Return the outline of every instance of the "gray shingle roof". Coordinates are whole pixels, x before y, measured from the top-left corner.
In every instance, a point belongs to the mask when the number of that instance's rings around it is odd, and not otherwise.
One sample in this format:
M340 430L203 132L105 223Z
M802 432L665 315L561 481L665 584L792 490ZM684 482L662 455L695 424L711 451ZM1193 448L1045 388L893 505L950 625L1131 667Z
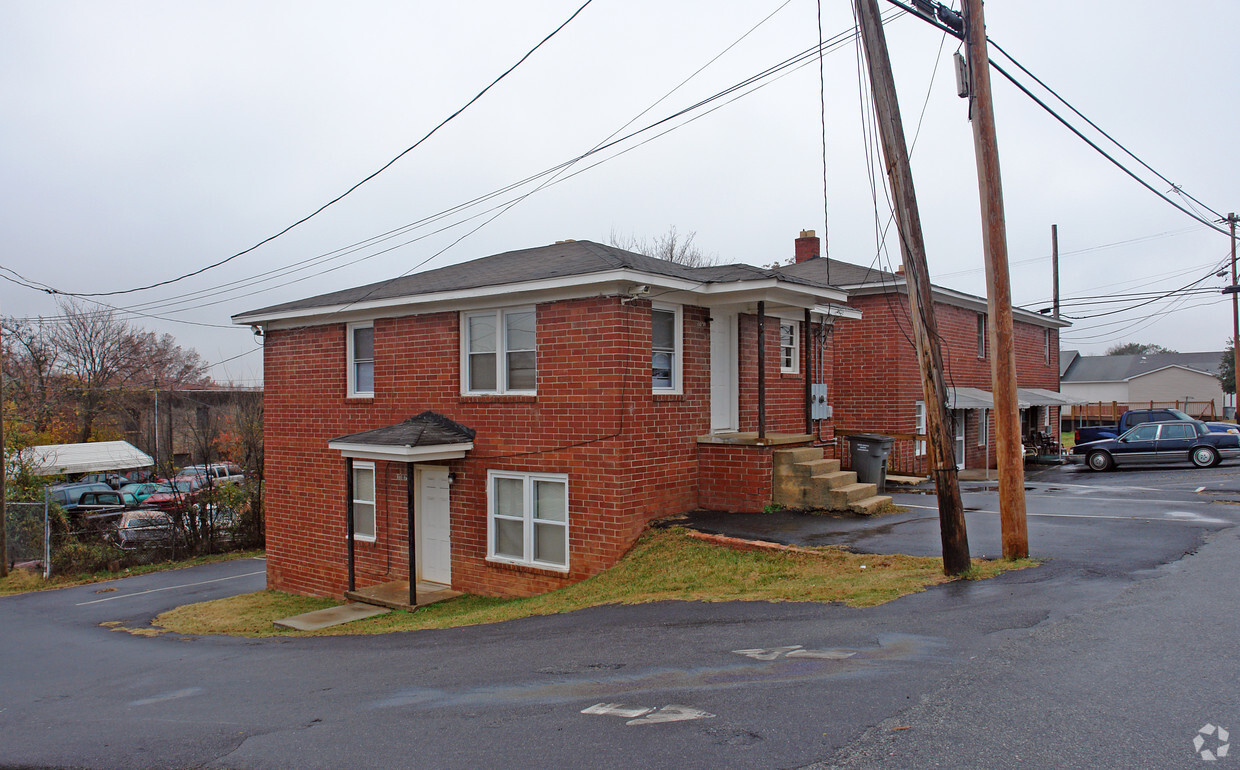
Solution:
M813 277L787 274L743 264L725 265L695 268L601 244L583 240L566 242L503 253L397 278L250 311L239 316L303 310L362 302L464 290L626 269L657 275L706 283L723 283L773 278L813 288L830 288Z
M397 424L334 438L332 442L378 446L415 447L437 446L472 442L475 436L475 431L452 420L443 415L428 410Z
M1211 375L1217 375L1223 351L1214 352L1087 356L1077 356L1060 379L1064 382L1118 382L1171 366L1180 366Z
M830 286L845 287L874 283L886 283L903 282L904 276L871 267L866 267L828 258L816 258L780 267L775 270L783 276L826 283L829 275Z

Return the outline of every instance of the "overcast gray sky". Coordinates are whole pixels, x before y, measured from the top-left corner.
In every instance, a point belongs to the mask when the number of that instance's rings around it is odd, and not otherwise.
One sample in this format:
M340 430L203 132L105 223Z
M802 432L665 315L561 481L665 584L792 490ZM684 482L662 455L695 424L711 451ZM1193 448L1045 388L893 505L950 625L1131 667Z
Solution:
M153 316L133 322L172 334L216 364L212 376L251 385L261 381L261 356L248 329L227 327L232 313L568 237L606 242L612 232L652 237L674 226L725 261L765 264L788 257L800 229L817 229L834 258L893 269L900 262L895 239L879 254L874 230L890 218L885 195L870 188L876 153L864 140L856 45L850 41L825 56L827 211L824 219L818 63L787 72L711 112L700 110L588 160L470 234L533 184L378 244L338 251L483 196L582 154L636 118L625 133L655 122L816 45L818 33L813 0L595 0L571 24L462 115L378 177L293 232L200 276L151 291L100 299ZM1 0L0 5L0 171L4 179L2 266L66 292L112 291L176 277L243 250L305 216L390 160L466 102L575 11L583 0L512 2L204 2ZM1049 1L987 4L988 36L1168 179L1222 214L1239 209L1235 145L1238 2ZM1050 225L1059 224L1063 297L1179 289L1226 264L1231 243L1141 188L995 73L996 109L1015 303L1036 308L1050 304ZM958 290L985 294L975 166L965 101L956 97L951 59L958 42L907 15L887 27L913 162L933 281ZM1098 353L1116 342L1145 341L1184 351L1222 350L1231 332L1231 303L1214 293L1157 302L1119 314L1080 321L1064 334L1063 347ZM55 315L53 298L7 281L0 285L0 311L9 316ZM852 29L851 3L824 0L822 26L826 39ZM1132 298L1111 305L1064 308L1072 316L1130 307ZM736 42L734 47L643 116L642 112ZM1160 192L1170 186L1140 170Z

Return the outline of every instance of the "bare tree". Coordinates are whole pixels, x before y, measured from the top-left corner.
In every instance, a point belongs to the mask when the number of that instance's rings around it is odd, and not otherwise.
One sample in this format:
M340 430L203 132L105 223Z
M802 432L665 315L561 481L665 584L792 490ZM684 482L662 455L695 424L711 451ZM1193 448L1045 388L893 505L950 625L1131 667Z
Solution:
M52 427L54 418L64 407L58 384L57 368L61 355L52 338L52 327L41 319L36 321L8 318L0 321L3 339L4 396L12 399L17 411L35 434L46 434Z
M675 225L671 225L667 232L652 239L631 235L622 235L613 229L609 235L610 244L620 248L692 267L710 266L720 263L717 256L703 252L694 242L696 231L692 231L684 236L680 235Z
M63 319L53 332L53 340L62 353L61 367L66 377L68 388L76 404L79 420L79 441L86 442L92 438L96 420L107 408L113 389L130 380L130 375L138 370L142 362L137 333L125 322L117 319L111 310L87 308L71 300L61 305Z

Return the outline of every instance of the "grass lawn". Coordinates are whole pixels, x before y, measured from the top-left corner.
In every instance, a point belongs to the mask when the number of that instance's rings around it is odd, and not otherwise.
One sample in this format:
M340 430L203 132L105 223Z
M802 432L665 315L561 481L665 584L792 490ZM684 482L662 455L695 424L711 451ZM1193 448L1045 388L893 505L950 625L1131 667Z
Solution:
M266 591L180 607L154 618L153 627L182 634L219 634L249 636L370 634L493 623L536 615L562 613L605 604L634 604L659 601L801 601L838 602L860 607L877 605L949 580L943 575L941 558L854 554L834 547L807 549L803 552L743 551L695 539L680 529L648 531L614 568L574 585L534 597L501 599L468 595L422 608L414 613L394 611L389 614L313 632L281 631L272 626L275 619L338 605L337 601ZM1008 570L1036 565L1036 561L975 561L969 579L988 578ZM150 633L150 628L129 630Z
M147 573L189 567L209 563L244 558L261 557L265 553L260 550L250 550L200 556L184 560L159 562L129 567L119 572L103 571L88 573L53 575L50 579L44 580L40 572L24 570L11 570L7 576L0 579L0 596L8 595L94 583Z

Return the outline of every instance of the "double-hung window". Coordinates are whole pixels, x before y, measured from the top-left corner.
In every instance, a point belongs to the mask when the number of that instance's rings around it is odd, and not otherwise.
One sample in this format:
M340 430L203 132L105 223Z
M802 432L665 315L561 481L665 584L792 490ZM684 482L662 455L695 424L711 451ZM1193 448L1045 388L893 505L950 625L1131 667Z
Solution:
M353 466L352 493L352 514L354 530L354 538L358 540L372 541L376 540L376 518L375 467L373 462L354 461Z
M347 328L348 382L347 394L351 397L374 397L374 326L370 323L363 324L349 324Z
M986 358L987 344L987 316L983 313L977 313L977 358L982 359Z
M561 474L533 474L492 471L488 473L488 558L493 560L559 570L568 570L568 478Z
M679 306L654 306L651 312L651 331L652 391L657 392L679 393L681 385L681 310Z
M780 322L780 372L785 373L797 373L799 369L799 333L798 324L790 322Z
M919 401L915 403L915 433L919 435L926 435L927 431L927 418L925 402ZM926 454L926 442L923 438L915 441L915 455L921 456Z
M463 392L468 393L504 393L533 394L536 390L536 311L532 308L510 309L467 313L463 315Z

